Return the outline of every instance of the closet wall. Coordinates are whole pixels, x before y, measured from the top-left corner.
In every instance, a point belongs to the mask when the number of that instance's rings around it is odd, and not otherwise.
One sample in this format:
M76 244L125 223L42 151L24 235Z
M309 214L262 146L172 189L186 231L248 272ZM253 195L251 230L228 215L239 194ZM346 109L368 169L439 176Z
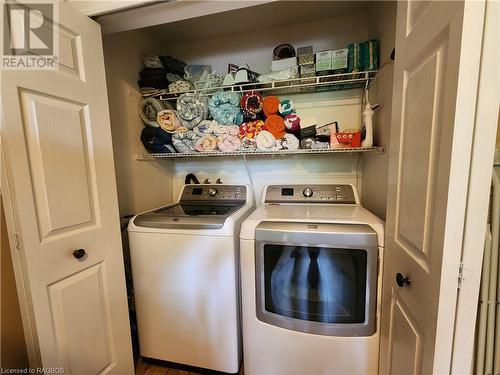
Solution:
M370 7L370 26L374 36L380 40L380 68L375 80L371 84L369 92L369 98L371 105L380 104L373 117L375 145L386 147L386 153L379 155L362 155L361 172L363 179L363 188L361 194L361 199L365 207L381 218L385 220L386 213L388 166L391 122L394 63L390 58L391 53L395 45L395 26L397 2L374 2Z
M167 196L158 190L158 184L164 184L171 177L172 199L176 199L184 182L184 176L191 172L197 174L201 180L208 178L213 182L219 177L226 183L252 183L258 199L264 185L271 183L327 183L344 182L356 184L362 192L363 173L374 171L370 164L382 166L382 173L378 178L386 178L386 159L383 155L371 153L362 160L375 159L379 161L366 162L362 172L361 155L306 155L290 157L255 157L222 158L186 159L161 162L157 170L150 162L134 161L135 154L145 152L139 140L142 124L137 114L138 93L136 83L140 66L140 56L144 53L155 53L168 54L184 60L189 64L210 64L212 69L222 74L226 73L228 63L240 64L246 62L257 72L269 72L273 48L282 43L291 43L296 47L313 45L315 50L343 48L353 41L361 41L382 36L374 23L370 7L355 6L329 16L325 14L314 20L264 28L256 21L250 31L212 35L213 31L204 32L209 26L230 29L233 23L254 21L235 18L229 24L230 16L211 16L209 20L203 18L149 28L132 32L104 36L104 43L110 101L113 136L121 214L165 204ZM317 117L319 125L337 119L343 128L352 128L361 126L362 90L345 91L289 96L296 102L298 114ZM385 192L379 196L383 184L378 184L377 193L362 195L368 203L368 207L383 217L385 213ZM386 80L381 80L386 85L373 97L385 95L391 83ZM375 134L375 142L379 144L379 137L386 137L382 131ZM393 34L386 46L393 43ZM380 7L380 14L387 10ZM390 107L383 110L390 113ZM388 19L384 16L381 24Z
M156 164L136 161L136 156L145 152L140 140L140 136L143 125L138 113L138 108L141 98L137 85L138 73L142 67L141 58L143 54L160 52L159 45L153 36L142 30L104 36L103 43L110 114L114 157L120 214L122 216L137 213L160 205L170 201L172 196L172 165L168 162L160 162Z

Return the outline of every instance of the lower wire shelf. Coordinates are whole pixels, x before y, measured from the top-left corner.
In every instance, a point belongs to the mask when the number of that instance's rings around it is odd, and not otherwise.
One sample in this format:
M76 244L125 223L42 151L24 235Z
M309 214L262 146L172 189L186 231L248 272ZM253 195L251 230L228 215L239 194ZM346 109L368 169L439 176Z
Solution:
M375 147L354 147L330 149L306 149L290 150L268 151L260 151L262 150L250 151L222 152L220 151L200 152L178 153L154 153L137 155L136 159L142 161L149 161L161 159L172 159L195 158L218 157L250 156L276 156L320 154L333 154L371 152L384 153L386 148L374 146Z

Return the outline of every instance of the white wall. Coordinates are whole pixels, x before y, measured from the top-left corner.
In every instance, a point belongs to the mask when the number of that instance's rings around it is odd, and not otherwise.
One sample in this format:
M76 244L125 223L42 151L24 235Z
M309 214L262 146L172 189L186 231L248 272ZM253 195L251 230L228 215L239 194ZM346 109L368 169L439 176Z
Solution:
M371 26L371 37L380 39L380 60L381 68L369 91L371 104L380 104L373 117L374 129L374 144L386 147L386 154L362 155L361 171L363 178L363 187L361 197L364 206L384 220L386 212L389 148L389 142L391 123L393 79L394 73L393 67L394 63L389 57L395 45L395 38L396 2L373 2L370 20Z
M393 45L394 33L390 25L381 32L377 29L385 22L393 25L391 6L374 4L379 20L374 20L374 15L366 13L349 14L290 25L260 29L257 20L235 20L235 22L256 22L254 31L175 44L159 29L147 29L105 36L104 43L112 119L113 137L121 214L127 214L162 205L171 199L176 199L187 173L196 173L202 181L207 176L213 181L219 177L225 182L246 183L250 182L243 158L225 158L167 161L156 164L135 160L136 154L145 152L139 140L142 125L137 114L138 95L136 82L140 68L140 55L146 53L170 54L191 64L210 64L218 73L225 73L228 63L248 62L252 69L262 73L269 72L273 48L278 44L290 42L296 47L313 45L315 50L342 48L355 41L363 41L375 36L383 38L381 44L383 55L388 48ZM385 216L387 156L370 153L361 157L356 154L311 155L288 157L247 157L249 169L258 195L266 183L289 183L342 182L357 183L364 204L381 217ZM319 124L337 120L343 129L361 126L361 89L347 91L293 96L299 114L316 116ZM384 104L375 117L375 139L383 145L388 144L388 121L384 120L390 112L390 103L392 99L392 80L383 78L373 85L372 95L373 100ZM388 67L383 77L392 77L392 67ZM365 181L365 172L370 182L361 190L361 181Z
M136 160L136 155L146 152L140 140L140 135L143 125L138 113L138 108L141 98L137 84L143 54L155 52L159 44L154 37L143 31L133 31L119 34L106 35L103 39L105 63L112 132L113 146L120 214L122 216L136 213L162 205L171 201L172 177L171 163L165 162L160 166L150 163Z
M181 59L190 64L205 64L212 65L212 69L220 73L226 73L228 63L238 63L247 62L253 70L262 73L269 72L274 47L282 43L291 43L296 47L313 45L315 50L343 48L353 41L363 41L369 38L368 19L367 14L350 14L313 21L261 30L257 23L254 31L179 44L167 44L164 52ZM337 155L313 155L286 157L247 157L248 165L254 185L255 192L259 197L264 185L270 183L331 183L340 182L357 183L360 189L361 176L355 171L359 163L359 155ZM320 125L334 120L338 121L342 129L359 128L361 124L361 90L349 90L340 92L318 93L303 95L286 95L294 100L299 115L316 117ZM242 158L232 159L217 158L198 161L177 160L174 164L174 196L179 195L186 173L195 173L203 178L208 177L214 182L219 176L225 183L250 183L249 177Z

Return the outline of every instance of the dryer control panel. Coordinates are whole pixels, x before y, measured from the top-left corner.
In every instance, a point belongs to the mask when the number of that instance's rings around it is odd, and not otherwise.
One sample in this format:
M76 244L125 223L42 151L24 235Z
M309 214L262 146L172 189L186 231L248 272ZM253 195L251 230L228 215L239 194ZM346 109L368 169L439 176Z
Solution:
M345 184L315 184L311 185L271 185L267 187L265 198L265 203L311 203L334 204L357 204L353 186Z
M246 186L240 185L230 185L218 184L212 185L198 184L196 185L186 185L184 187L180 201L182 202L189 201L240 201L246 201Z

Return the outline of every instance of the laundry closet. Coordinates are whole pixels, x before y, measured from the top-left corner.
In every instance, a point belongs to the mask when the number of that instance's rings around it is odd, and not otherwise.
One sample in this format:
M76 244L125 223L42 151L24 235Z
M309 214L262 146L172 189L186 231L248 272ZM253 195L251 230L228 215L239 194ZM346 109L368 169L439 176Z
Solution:
M131 366L123 264L117 221L175 202L184 194L185 176L191 173L214 187L248 185L256 207L263 203L265 185L353 185L361 206L386 222L384 258L372 258L375 269L383 271L373 303L380 309L370 327L381 337L377 374L404 373L410 363L414 373L443 373L472 366L472 340L456 341L456 325L473 338L475 312L464 301L477 298L479 283L464 284L460 296L456 288L465 262L470 261L471 281L481 272L467 239L484 232L485 210L478 212L472 221L467 207L483 207L472 192L486 190L488 176L470 177L477 168L477 160L492 158L497 118L483 120L482 134L492 143L480 148L476 110L495 89L487 84L498 79L483 49L492 45L492 22L485 3L360 1L174 1L154 3L93 17L100 30L66 4L61 5L61 68L56 72L29 72L23 77L8 71L2 81L3 105L13 109L6 117L3 145L8 185L6 210L11 246L21 250L13 259L30 364L47 367L61 363L78 371L128 373ZM367 97L373 109L373 146L294 152L242 153L214 155L149 154L139 139L144 126L138 110L143 99L138 86L144 55L168 55L192 65L210 65L213 72L226 75L229 64L246 65L254 72L270 73L274 47L288 43L296 48L312 46L314 52L342 49L351 44L377 39L379 46L379 69L359 73L355 88L336 82L322 86L319 80L299 92L292 86L271 91L281 99L292 99L298 116L314 116L320 126L337 120L341 130L361 129ZM64 160L56 144L64 143L66 136L81 154ZM93 325L102 335L95 337L76 320ZM56 137L64 122L75 125ZM155 97L175 104L175 97ZM36 261L39 253L47 254L43 261ZM61 268L51 266L64 259ZM23 151L19 158L14 149Z
M356 184L361 194L363 205L385 219L387 167L388 155L381 149L364 153L342 153L318 155L246 156L248 171L242 156L210 157L142 160L141 155L147 153L139 139L143 125L138 116L138 109L141 98L137 84L143 54L170 55L191 64L212 65L212 71L225 75L229 63L240 65L247 62L252 71L267 73L271 70L272 52L278 44L289 43L296 47L313 45L314 52L344 48L350 43L374 39L380 39L380 71L370 82L370 102L381 105L374 116L375 145L386 149L389 145L390 120L392 95L393 62L390 58L394 45L396 4L391 2L379 3L318 2L313 5L299 2L273 2L221 13L188 19L131 31L103 35L103 40L113 139L121 215L133 214L157 206L166 200L176 199L184 182L184 176L190 172L214 182L219 177L226 183L253 183L258 202L263 185L273 182L287 183L298 182L343 182ZM299 114L314 114L322 125L336 120L345 128L358 128L362 127L363 89L353 89L294 95L277 93L283 98L292 98ZM108 22L104 16L103 31Z

